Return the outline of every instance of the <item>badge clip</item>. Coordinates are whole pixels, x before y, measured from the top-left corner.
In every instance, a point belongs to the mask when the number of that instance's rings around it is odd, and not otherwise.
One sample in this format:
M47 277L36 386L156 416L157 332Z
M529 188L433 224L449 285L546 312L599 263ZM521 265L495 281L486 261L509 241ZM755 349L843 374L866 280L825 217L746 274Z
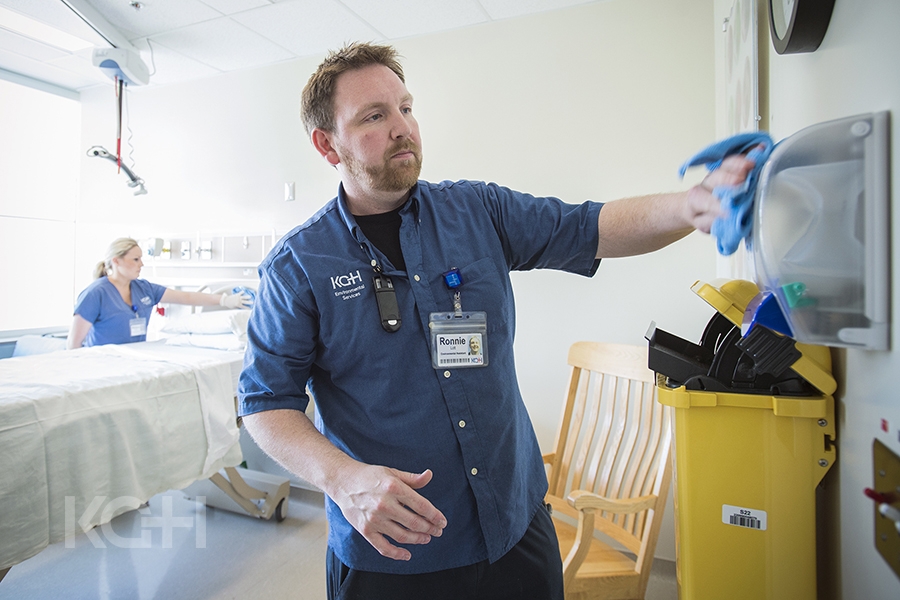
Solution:
M457 318L462 316L461 296L459 288L463 283L462 275L459 269L454 267L447 272L442 274L446 287L454 292L453 302L454 306L454 314Z
M401 323L400 313L395 291L390 277L378 273L373 279L377 304L382 327L386 332L393 333L400 329Z

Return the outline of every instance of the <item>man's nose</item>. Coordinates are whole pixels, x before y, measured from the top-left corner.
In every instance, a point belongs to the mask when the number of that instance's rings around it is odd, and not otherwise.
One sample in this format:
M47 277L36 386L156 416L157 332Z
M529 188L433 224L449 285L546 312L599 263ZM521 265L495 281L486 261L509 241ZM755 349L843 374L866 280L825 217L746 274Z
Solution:
M391 133L393 139L399 139L411 136L413 127L409 120L413 117L408 117L402 113L398 112L391 118L393 119Z

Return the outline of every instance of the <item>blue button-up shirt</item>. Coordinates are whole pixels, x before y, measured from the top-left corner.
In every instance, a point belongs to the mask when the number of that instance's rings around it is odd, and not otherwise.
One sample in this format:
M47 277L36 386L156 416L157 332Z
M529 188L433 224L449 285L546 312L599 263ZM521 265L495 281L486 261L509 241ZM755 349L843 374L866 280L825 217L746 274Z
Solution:
M599 202L570 205L553 198L537 198L493 184L461 181L417 184L401 213L400 242L407 271L397 271L384 255L367 240L348 209L342 191L307 222L285 235L260 266L260 286L249 326L249 344L240 381L240 415L285 408L304 411L308 403L307 384L316 401L317 427L333 444L356 460L416 473L432 469L433 481L418 491L448 518L444 534L425 545L409 546L413 558L407 562L384 558L349 524L335 503L327 499L330 545L343 563L354 569L390 573L423 573L499 559L520 540L547 490L546 478L537 441L517 384L513 351L515 311L509 271L551 267L588 276L597 270ZM446 370L432 368L428 315L453 310L453 295L441 275L455 266L464 279L460 291L463 311L486 311L489 366ZM382 329L374 292L372 259L392 278L403 322L395 334Z

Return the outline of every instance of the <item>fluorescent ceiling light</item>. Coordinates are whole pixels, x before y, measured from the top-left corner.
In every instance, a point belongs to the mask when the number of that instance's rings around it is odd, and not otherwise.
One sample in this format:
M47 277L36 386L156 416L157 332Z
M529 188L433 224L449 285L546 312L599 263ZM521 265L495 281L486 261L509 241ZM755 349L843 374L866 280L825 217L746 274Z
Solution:
M0 6L0 27L57 48L73 52L93 47L99 42L86 40L63 31L6 8ZM104 40L100 39L100 44L107 45Z

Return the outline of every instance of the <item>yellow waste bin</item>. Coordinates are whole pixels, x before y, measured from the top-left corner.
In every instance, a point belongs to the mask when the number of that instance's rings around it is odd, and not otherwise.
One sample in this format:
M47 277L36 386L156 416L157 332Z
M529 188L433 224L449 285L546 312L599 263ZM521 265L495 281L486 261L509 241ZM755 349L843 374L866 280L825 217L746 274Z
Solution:
M691 288L717 310L697 345L657 329L647 333L650 344L650 368L657 373L658 401L675 408L675 487L677 566L681 600L816 600L816 520L815 489L835 461L833 381L829 348L805 345L760 326L750 329L760 334L755 341L741 335L744 310L760 290L752 282L738 280L709 284L698 282Z

